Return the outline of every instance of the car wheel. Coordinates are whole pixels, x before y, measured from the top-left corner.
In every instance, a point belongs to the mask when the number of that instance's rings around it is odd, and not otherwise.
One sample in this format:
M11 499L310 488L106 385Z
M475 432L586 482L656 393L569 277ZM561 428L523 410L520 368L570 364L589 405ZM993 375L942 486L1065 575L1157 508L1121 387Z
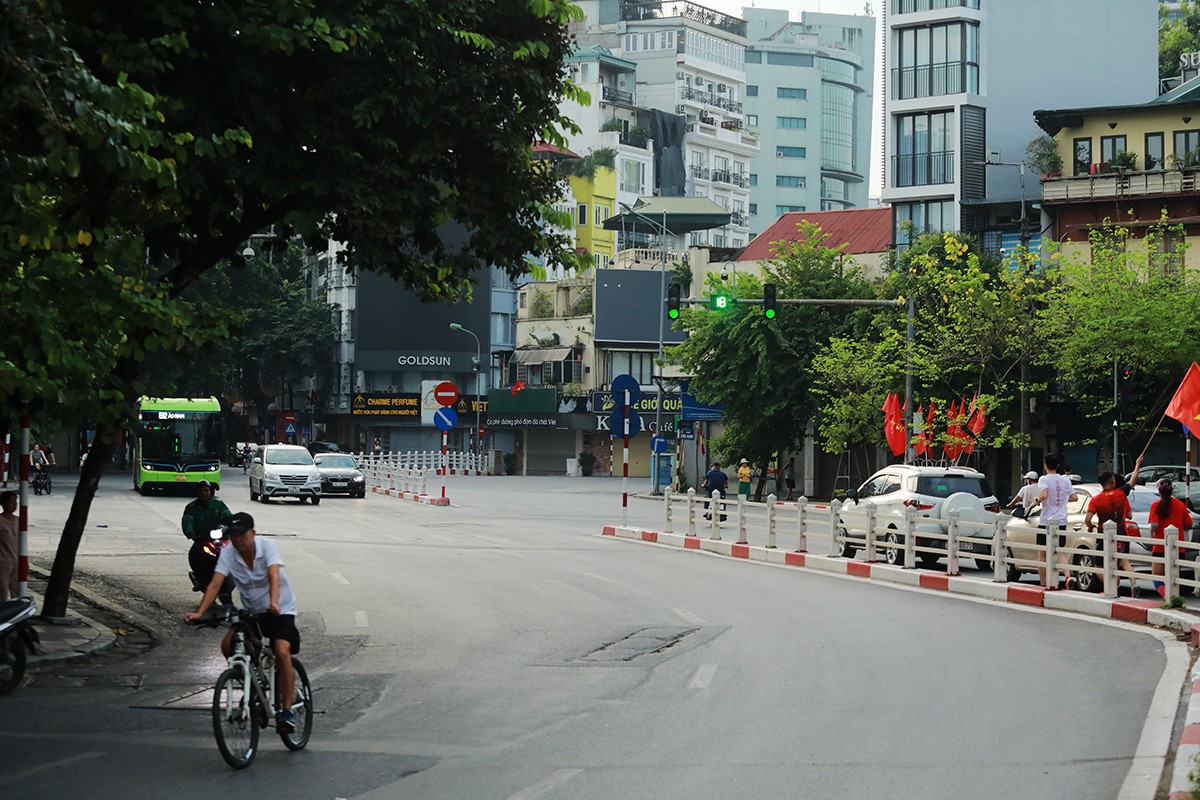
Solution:
M884 540L885 544L884 555L886 563L895 566L904 566L904 552L903 537L895 529L889 529L885 535Z
M254 490L252 482L249 484L250 500L252 502L259 500L259 495Z
M1014 557L1011 549L1006 549L1006 555L1007 561L1005 567L1005 580L1010 583L1015 583L1019 582L1023 572L1020 568L1011 563Z
M939 553L925 552L918 552L917 556L922 566L928 568L937 567L941 557Z
M853 558L856 552L856 548L848 543L844 537L848 535L846 529L838 529L837 535L841 538L836 541L832 553L834 557L844 558L848 559Z
M1077 571L1072 576L1080 591L1096 593L1101 591L1103 583L1103 576L1089 572ZM1095 554L1077 554L1071 562L1078 567L1097 568L1101 566L1100 559Z
M269 495L265 491L265 486L260 485L260 499L262 503L267 504L269 503L271 499Z
M312 497L310 502L314 505L319 505L321 498L319 497Z

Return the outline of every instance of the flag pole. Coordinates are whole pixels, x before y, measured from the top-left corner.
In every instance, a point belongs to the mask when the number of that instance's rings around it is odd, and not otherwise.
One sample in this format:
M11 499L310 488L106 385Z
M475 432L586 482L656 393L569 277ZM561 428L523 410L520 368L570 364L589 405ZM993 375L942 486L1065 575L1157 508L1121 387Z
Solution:
M1166 411L1164 410L1163 414L1160 418L1160 420L1156 425L1153 431L1141 453L1140 458L1144 457L1149 447L1161 426L1162 425L1166 415ZM1115 453L1114 455L1114 464L1115 462Z

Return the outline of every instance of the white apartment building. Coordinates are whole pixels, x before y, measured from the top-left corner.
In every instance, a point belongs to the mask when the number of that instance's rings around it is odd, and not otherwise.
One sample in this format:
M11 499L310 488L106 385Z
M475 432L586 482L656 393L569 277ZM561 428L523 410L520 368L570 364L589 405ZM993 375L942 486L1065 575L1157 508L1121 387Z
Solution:
M761 151L751 164L752 202L750 206L750 227L755 236L785 213L864 207L868 205L873 92L875 77L875 17L803 12L798 21L789 21L788 11L747 7L743 11L747 22L746 85L745 113L747 129L760 135Z
M648 126L654 147L653 193L665 196L706 196L731 213L731 224L722 228L676 237L672 249L704 243L719 247L741 247L749 242L749 163L760 152L758 137L745 130L744 97L745 84L746 22L695 3L652 0L576 0L586 19L575 33L581 45L602 45L612 54L636 65L633 90L636 106L649 111Z
M957 230L979 234L997 250L1023 233L1035 244L1041 229L1036 208L1040 192L1038 178L1020 169L1026 144L1039 133L1031 113L1038 108L1109 106L1141 102L1157 88L1157 1L1148 0L885 0L883 19L885 33L883 201L892 205L894 242L901 248L906 244L905 223L911 222L917 232Z

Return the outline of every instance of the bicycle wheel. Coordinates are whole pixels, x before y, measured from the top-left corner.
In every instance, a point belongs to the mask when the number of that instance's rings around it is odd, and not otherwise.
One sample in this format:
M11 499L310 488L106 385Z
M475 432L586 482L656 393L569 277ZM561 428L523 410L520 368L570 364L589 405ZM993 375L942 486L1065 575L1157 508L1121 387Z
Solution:
M0 640L0 695L5 695L12 692L19 684L24 675L26 668L26 654L24 646L15 633L10 636Z
M251 712L250 699L246 694L246 682L237 670L227 669L218 679L215 687L212 710L214 735L223 758L233 769L241 769L250 766L256 754L259 735L259 719Z
M281 739L289 750L298 751L305 748L311 735L313 721L312 712L312 692L305 669L297 657L292 657L292 664L295 678L293 693L292 710L295 716L295 726L292 732L280 732ZM277 698L276 707L280 709L281 705Z

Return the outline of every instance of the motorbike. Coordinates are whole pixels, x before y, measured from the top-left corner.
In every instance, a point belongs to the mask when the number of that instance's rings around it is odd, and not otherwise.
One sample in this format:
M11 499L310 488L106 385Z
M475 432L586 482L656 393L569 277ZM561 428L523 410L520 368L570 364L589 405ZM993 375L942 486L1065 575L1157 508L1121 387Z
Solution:
M189 551L189 576L195 592L204 592L211 582L221 550L228 542L228 532L224 525L210 531L207 536L196 536ZM218 601L223 604L231 604L233 585L231 577L226 576L224 584L218 595Z
M20 683L26 671L27 654L36 652L35 645L39 640L36 631L33 627L33 618L37 610L37 604L31 597L15 599L0 603L0 695L11 693Z

